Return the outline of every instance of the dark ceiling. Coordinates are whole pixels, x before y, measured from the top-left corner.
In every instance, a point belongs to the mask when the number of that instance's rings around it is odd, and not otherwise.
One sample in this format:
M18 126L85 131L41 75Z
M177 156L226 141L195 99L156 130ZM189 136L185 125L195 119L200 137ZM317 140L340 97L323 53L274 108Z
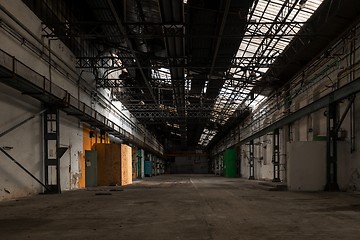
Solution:
M304 1L216 0L126 0L118 1L110 0L23 0L44 21L46 37L56 37L62 39L77 56L77 68L90 70L94 73L97 89L105 88L110 90L114 101L119 101L170 150L197 149L207 143L217 134L217 139L235 123L234 116L238 119L243 119L249 112L249 105L243 104L249 102L255 94L268 95L286 82L337 37L343 28L351 23L356 16L359 7L351 7L350 0L338 1L324 0L318 11L306 22L297 23L294 17L313 13L310 8L303 8ZM253 55L237 53L242 44L246 47L245 52L256 45ZM290 45L282 49L275 46L283 42ZM272 19L266 19L265 13L273 11ZM253 18L260 19L257 23ZM265 66L267 71L261 71ZM235 87L229 85L230 81Z

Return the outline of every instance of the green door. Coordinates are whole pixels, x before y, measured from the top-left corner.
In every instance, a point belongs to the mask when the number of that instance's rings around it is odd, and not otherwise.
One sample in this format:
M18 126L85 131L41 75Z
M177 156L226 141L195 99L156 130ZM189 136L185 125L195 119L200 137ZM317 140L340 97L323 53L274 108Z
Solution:
M232 148L225 150L224 155L224 176L227 177L236 177L236 150Z
M97 186L97 152L92 150L85 150L85 186L88 187L93 187Z

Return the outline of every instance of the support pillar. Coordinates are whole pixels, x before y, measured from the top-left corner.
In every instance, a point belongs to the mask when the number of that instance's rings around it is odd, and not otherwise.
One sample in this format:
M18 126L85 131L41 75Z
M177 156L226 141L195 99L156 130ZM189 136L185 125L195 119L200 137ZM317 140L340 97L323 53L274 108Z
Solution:
M279 129L275 129L273 133L273 153L272 160L274 171L273 182L279 182L281 181L280 176L280 146Z
M47 189L44 193L61 193L60 180L60 165L59 158L60 160L59 145L59 110L56 108L49 108L44 114L44 148L45 182Z
M255 164L254 157L255 159L254 154L254 141L252 140L250 140L249 145L249 156L250 172L249 179L252 180L256 179L255 178L254 173L255 175Z
M137 172L138 170L137 175L137 177L139 178L143 177L141 175L141 171L142 167L141 164L142 160L141 162L142 156L142 152L141 148L138 148L137 159L137 164L138 162L137 166L138 166Z
M326 182L325 191L339 191L339 187L337 183L337 103L332 103L328 105L327 116L327 155L326 153L327 160L326 175L327 177Z

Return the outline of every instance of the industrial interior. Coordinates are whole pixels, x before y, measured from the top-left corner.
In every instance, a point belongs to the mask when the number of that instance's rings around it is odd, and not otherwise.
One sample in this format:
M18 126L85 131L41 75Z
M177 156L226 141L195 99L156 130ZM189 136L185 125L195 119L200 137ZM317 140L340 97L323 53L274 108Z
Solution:
M348 0L59 0L0 0L0 239L146 239L317 239L358 239L360 235L360 126L360 97L360 2Z

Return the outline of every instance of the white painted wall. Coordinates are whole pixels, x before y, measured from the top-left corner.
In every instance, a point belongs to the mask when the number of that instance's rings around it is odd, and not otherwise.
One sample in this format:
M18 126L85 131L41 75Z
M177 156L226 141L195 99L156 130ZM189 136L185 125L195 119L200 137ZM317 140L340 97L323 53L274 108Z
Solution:
M351 190L351 182L359 187L360 182L358 178L353 179L351 178L357 177L352 174L357 171L356 170L356 166L354 169L354 164L359 164L359 161L355 160L350 157L350 146L348 142L342 141L338 141L340 142L337 142L338 147L337 162L337 174L338 183L340 190L344 191Z
M11 149L6 151L41 181L44 182L43 173L43 141L42 116L38 115L20 127L6 135L0 138L0 147L11 147ZM60 146L69 148L60 160L61 182L61 186L62 190L78 189L78 179L80 176L80 154L82 150L82 129L76 119L60 112ZM2 112L0 120L0 132L4 132L11 127L34 114L40 112L42 108L39 102L5 85L0 84L0 108ZM0 200L15 198L37 193L42 191L42 187L2 153L0 153Z
M242 145L240 149L241 153L241 164L240 162L241 168L241 176L244 178L248 179L250 175L250 171L249 156L249 147L246 145ZM255 161L255 170L257 166L257 165Z
M340 127L347 132L347 136L343 141L339 143L338 152L338 160L339 174L338 178L339 180L339 184L342 189L346 189L352 191L360 191L360 129L360 94L356 95L355 104L355 148L351 153L350 136L350 122L349 117L345 118L343 125ZM346 106L346 100L342 105L343 110Z
M324 190L326 182L326 142L322 141L314 141L312 142L303 141L299 142L292 142L288 144L288 153L289 155L287 167L287 179L288 189L292 191L320 191Z
M199 156L193 156L192 158L194 163L193 168L193 170L195 174L207 174L209 171L209 161L207 157Z
M41 20L20 0L6 1L0 0L0 4L4 7L39 39L42 39L40 44L0 10L0 18L13 29L19 32L26 41L30 42L36 46L39 52L43 51L41 56L49 56L49 52L42 47L50 47L54 54L50 54L52 60L56 61L57 66L61 66L65 71L60 71L54 68L49 68L49 64L38 55L34 53L20 43L7 33L0 29L1 44L0 49L4 50L29 67L53 82L55 84L64 89L77 99L78 95L82 101L113 121L127 131L133 134L143 140L146 135L147 144L154 147L159 147L152 135L144 129L141 131L136 131L137 129L126 123L120 118L124 117L137 124L136 119L132 118L127 110L123 111L121 103L117 102L113 103L116 108L112 107L109 103L110 99L109 91L100 88L98 92L103 100L95 101L90 96L95 87L94 76L86 70L82 71L75 68L75 58L73 53L59 40L49 40L43 36ZM80 74L85 81L80 89L77 83ZM99 103L104 102L106 106ZM69 66L65 66L64 62Z
M281 180L287 180L290 190L300 190L319 191L324 190L326 166L326 151L325 142L314 142L314 137L327 135L326 108L323 108L292 123L289 135L284 131L285 127L280 131ZM299 84L294 84L289 88L295 93L290 108L291 113L324 96L334 90L360 77L360 41L357 41L360 32L356 31L356 36L349 36L340 41L337 47L329 55L333 57L327 57L315 64L309 64L309 68L298 74L291 82ZM338 184L341 190L360 191L360 124L360 94L357 94L355 101L355 133L353 137L355 142L353 150L351 147L350 126L349 112L340 128L347 133L345 139L338 140ZM266 145L266 149L260 150L255 150L255 179L272 179L273 170L272 159L272 137L264 136L259 140L255 138L254 142L260 141L263 147ZM254 131L261 129L282 116L287 112L281 109L264 116L261 120L247 119L242 125L240 131L240 139L244 139ZM244 178L249 178L248 145L242 145L241 150L242 157L241 172ZM270 100L255 112L252 116L260 116L269 109L276 109L278 96ZM344 99L339 105L339 120L348 105L348 100ZM213 154L218 154L229 146L220 142L214 149ZM271 142L264 144L264 138L269 138ZM351 44L355 46L351 53ZM258 126L260 121L263 126ZM256 161L261 158L261 161Z
M254 160L254 165L255 169L254 174L255 179L264 180L272 180L273 178L272 150L272 135L264 137L254 140L254 154L255 159ZM250 174L249 153L249 147L250 146L246 145L241 147L241 176L244 178L249 178Z
M171 163L171 173L180 174L204 174L208 173L208 158L204 156L178 156L180 157L175 157L175 161Z
M27 65L38 73L49 79L51 78L52 82L65 89L72 95L78 97L78 88L74 80L75 72L75 60L71 52L59 40L51 41L52 50L72 68L67 68L70 78L56 70L52 68L50 75L48 63L32 52L26 47L22 45L15 39L0 29L1 44L0 48L12 55L17 59ZM31 166L29 170L43 182L43 148L42 117L37 117L7 136L1 139L1 145L8 146L14 145L14 149L9 151L14 157L20 161L25 161L23 164ZM61 181L60 185L63 190L75 189L78 187L77 182L80 175L80 154L82 150L82 129L76 119L61 113L60 120L60 145L69 148L60 161ZM0 100L1 109L5 114L0 119L0 128L5 129L18 120L22 119L34 112L40 111L41 105L39 102L8 87L1 85ZM1 169L0 183L7 186L2 187L9 190L10 194L5 191L0 192L2 199L7 199L41 192L42 188L35 183L22 173L20 174L18 169L7 162ZM8 10L34 34L41 39L41 21L19 0L13 1L0 1L0 4ZM4 22L23 35L26 40L31 42L40 49L43 47L13 21L8 18L4 13L0 11L0 16ZM80 94L84 102L90 105L90 97L81 89ZM43 45L48 46L49 42L45 39ZM34 76L32 72L28 71L29 77ZM9 178L11 172L15 177ZM57 64L64 66L59 60ZM46 50L42 54L49 54ZM52 55L53 60L57 59Z
M5 136L0 138L0 147L11 147L12 149L6 151L37 178L42 181L43 179L43 160L42 151L43 145L42 138L42 117L37 116ZM29 117L41 111L41 107L39 103L31 98L2 84L0 84L0 134ZM40 192L43 187L38 183L2 153L0 151L0 200L4 200L14 198L26 196Z
M257 178L258 179L268 180L272 180L273 178L273 164L262 165L258 164L258 168L259 174Z
M0 19L12 29L19 33L26 42L31 42L37 49L37 54L0 28L1 49L25 64L38 73L42 75L74 96L104 115L129 132L134 134L141 139L147 138L151 146L152 136L146 132L138 132L127 122L122 121L120 115L130 118L129 111L121 112L121 106L116 109L109 104L110 96L106 90L100 91L106 107L91 99L91 86L94 86L94 76L90 73L85 71L79 72L75 67L75 59L73 54L61 41L42 38L42 27L41 20L20 0L0 0L0 5L4 7L39 39L43 39L40 43L0 10ZM37 117L5 137L0 138L0 146L10 146L14 149L7 151L43 182L43 146L42 117ZM60 161L60 183L62 190L78 189L78 181L81 174L80 165L83 144L82 127L77 119L60 112L60 146L69 147ZM19 121L32 114L40 111L41 106L39 102L8 87L0 84L0 108L1 112L0 123L0 133ZM13 163L0 153L0 200L14 198L42 192L42 187L25 174ZM62 70L50 68L48 63L40 56L49 56L49 52L45 48L50 46L54 53L51 57ZM79 75L86 80L80 89L77 83ZM37 75L28 70L25 77L32 78ZM142 163L141 175L144 171ZM136 122L135 118L129 120ZM142 151L143 158L144 160L144 152ZM69 67L65 66L64 61Z
M60 112L60 147L68 147L68 150L64 154L60 160L60 167L61 175L60 182L62 190L69 190L78 188L78 181L81 175L80 163L81 159L81 154L83 150L83 133L82 126L76 118L72 117Z

